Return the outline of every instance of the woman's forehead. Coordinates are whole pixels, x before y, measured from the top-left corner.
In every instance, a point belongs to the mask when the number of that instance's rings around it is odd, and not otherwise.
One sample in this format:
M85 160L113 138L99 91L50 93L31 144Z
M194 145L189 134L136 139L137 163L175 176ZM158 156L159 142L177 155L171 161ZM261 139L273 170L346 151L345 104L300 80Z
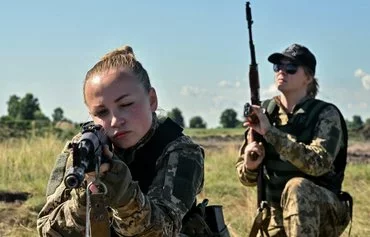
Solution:
M113 84L132 83L138 82L138 81L134 74L133 75L130 71L124 70L109 70L109 71L98 73L94 75L87 81L87 85L105 85L105 86Z
M102 77L108 77L121 78L134 77L134 75L131 70L126 67L121 67L117 68L111 68L102 72L97 75L100 75Z

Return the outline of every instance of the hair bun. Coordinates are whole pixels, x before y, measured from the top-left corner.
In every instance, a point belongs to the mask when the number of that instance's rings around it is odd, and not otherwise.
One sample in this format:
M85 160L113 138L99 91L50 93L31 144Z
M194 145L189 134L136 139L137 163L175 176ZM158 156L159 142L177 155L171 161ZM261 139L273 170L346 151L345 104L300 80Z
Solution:
M133 50L131 46L126 45L124 46L123 46L115 50L122 52L120 53L124 54L132 54L134 57L134 53Z
M118 48L104 55L101 59L101 61L105 60L112 57L121 55L124 56L130 56L134 58L135 58L135 56L132 47L127 45L125 45L123 46Z

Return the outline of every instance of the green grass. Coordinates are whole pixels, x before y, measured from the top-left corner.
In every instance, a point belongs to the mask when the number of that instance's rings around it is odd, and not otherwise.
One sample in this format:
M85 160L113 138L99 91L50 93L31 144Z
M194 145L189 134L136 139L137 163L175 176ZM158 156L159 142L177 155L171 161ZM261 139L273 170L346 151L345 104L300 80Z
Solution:
M45 193L45 183L47 180L54 163L57 155L63 148L63 142L62 142L54 137L38 138L39 137L31 139L22 139L9 141L0 143L0 150L2 151L0 154L0 172L3 182L0 183L0 190L6 190L25 191L33 193L37 196Z
M185 128L184 133L189 136L194 137L200 137L198 138L207 137L214 137L221 136L219 137L234 136L242 136L244 133L245 128L219 128L205 129Z
M10 140L0 143L0 175L1 179L0 190L15 191L24 191L32 193L32 197L22 205L17 204L13 205L0 203L0 236L37 236L36 229L36 216L45 201L45 191L47 182L57 154L62 150L65 143L51 136L46 138L38 138L15 140ZM204 189L197 199L208 198L210 204L223 204L224 216L232 236L246 236L256 211L256 189L243 186L238 180L234 166L237 156L238 144L228 143L214 143L211 147L206 149L205 174L205 182ZM365 163L357 165L348 165L344 183L344 189L352 194L355 202L353 224L351 236L370 236L370 228L369 224L370 214L370 165ZM237 134L241 131L233 130L229 134ZM344 236L347 235L348 227Z
M231 236L245 236L250 229L256 210L256 187L244 187L238 180L234 165L237 158L237 151L234 144L230 144L220 149L206 150L205 181L204 191L199 198L208 198L212 204L222 204L224 208L225 219L230 230L234 234ZM343 185L343 189L351 194L354 200L353 223L352 225L351 236L370 236L370 228L369 224L370 216L370 185L370 164L359 164L355 165L349 164L346 169L345 178ZM349 226L346 231L342 236L348 236Z
M1 179L0 186L0 190L5 191L10 191L14 192L19 191L32 193L32 197L22 205L16 204L12 205L0 203L0 236L18 236L20 237L37 236L36 229L36 217L42 206L45 201L45 195L46 185L57 154L63 149L63 142L54 137L36 138L27 139L11 140L0 143L0 175Z

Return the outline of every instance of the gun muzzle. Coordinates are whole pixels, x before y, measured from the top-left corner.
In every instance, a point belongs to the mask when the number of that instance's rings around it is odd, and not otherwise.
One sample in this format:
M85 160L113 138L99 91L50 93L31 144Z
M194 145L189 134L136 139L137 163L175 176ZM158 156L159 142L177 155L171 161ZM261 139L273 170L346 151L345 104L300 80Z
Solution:
M67 172L67 173L64 180L65 186L68 188L79 188L84 179L85 170L83 168L79 167L71 167Z

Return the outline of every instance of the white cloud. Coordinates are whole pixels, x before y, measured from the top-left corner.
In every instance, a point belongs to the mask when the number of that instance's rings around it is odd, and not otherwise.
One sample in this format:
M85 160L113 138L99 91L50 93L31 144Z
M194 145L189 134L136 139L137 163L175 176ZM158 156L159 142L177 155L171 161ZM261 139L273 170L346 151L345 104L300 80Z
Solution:
M365 89L370 90L370 75L365 75L367 76L362 77L362 83Z
M181 89L180 94L184 96L193 96L197 97L205 95L208 93L207 90L202 88L189 86L183 86Z
M369 107L368 103L364 102L361 102L356 104L350 103L347 104L347 108L352 109L367 109Z
M218 108L226 106L228 103L228 98L225 96L216 96L212 98L213 106L213 107Z
M354 73L355 77L359 77L360 78L365 76L367 74L361 69L357 69L357 71L356 69Z
M370 90L370 74L369 74L365 72L361 69L357 69L354 73L355 77L361 78L362 83L363 87L367 90Z
M241 82L237 80L238 81L233 81L223 80L219 82L218 85L219 87L224 88L239 88L241 86Z
M359 107L364 109L368 108L368 104L365 102L361 102L359 105Z
M230 108L242 108L240 105L240 101L237 100L228 96L214 96L212 99L213 104L212 105L213 108L223 110L221 109Z
M219 82L218 85L219 87L228 88L232 87L232 86L231 82L226 80L223 80Z
M279 94L279 92L275 85L276 84L270 84L270 86L266 89L262 89L261 91L261 95L263 98L261 99L270 98Z

